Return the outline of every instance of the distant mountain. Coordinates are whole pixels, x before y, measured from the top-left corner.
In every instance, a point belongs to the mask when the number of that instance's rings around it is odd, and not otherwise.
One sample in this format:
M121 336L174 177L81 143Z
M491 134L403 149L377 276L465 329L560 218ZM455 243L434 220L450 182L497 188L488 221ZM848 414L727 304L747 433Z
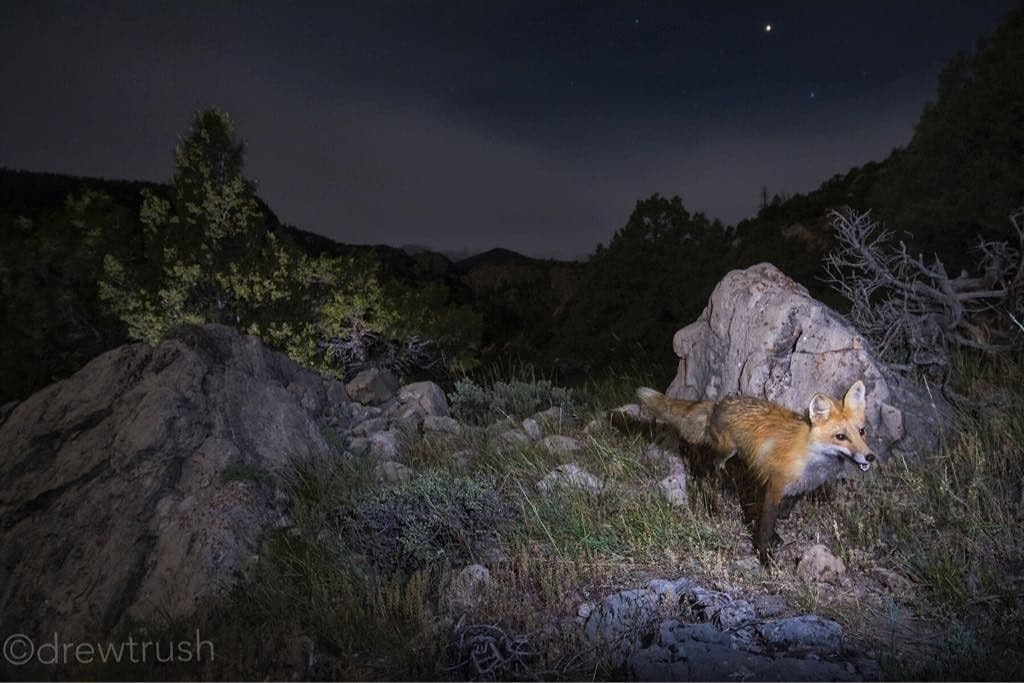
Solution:
M467 272L478 266L484 265L497 266L520 265L532 265L543 262L539 259L535 259L505 248L496 248L462 259L455 264L460 271Z

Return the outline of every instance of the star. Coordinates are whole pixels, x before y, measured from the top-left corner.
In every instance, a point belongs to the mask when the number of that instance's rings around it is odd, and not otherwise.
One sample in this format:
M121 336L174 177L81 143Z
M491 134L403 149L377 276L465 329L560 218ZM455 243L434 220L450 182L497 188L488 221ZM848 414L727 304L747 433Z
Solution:
M766 23L763 29L763 30L766 34L771 32L773 28L771 23Z
M811 90L809 94L809 99L815 99L816 95L815 91Z

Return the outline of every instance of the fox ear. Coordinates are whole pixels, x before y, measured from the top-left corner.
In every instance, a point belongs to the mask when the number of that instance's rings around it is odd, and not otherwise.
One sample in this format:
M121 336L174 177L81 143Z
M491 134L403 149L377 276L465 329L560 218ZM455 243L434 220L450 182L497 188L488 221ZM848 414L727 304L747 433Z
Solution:
M844 405L845 409L863 411L865 407L865 388L863 382L858 380L850 387L844 398Z
M818 393L813 396L809 405L809 414L812 425L823 421L827 420L831 411L832 403L830 399L822 394Z

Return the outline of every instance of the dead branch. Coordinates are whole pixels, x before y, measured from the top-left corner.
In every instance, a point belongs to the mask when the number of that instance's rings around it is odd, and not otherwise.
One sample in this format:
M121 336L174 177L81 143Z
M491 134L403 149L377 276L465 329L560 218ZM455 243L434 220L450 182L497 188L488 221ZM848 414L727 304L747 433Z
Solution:
M873 343L879 356L896 370L948 367L952 350L961 345L996 354L1024 344L1024 335L1013 323L1023 317L1021 289L1024 284L1024 206L1009 216L1018 238L1018 246L978 239L976 274L963 273L951 278L937 255L928 263L922 255L912 256L906 245L870 218L870 212L831 212L830 217L838 245L826 258L826 281L851 303L850 320Z

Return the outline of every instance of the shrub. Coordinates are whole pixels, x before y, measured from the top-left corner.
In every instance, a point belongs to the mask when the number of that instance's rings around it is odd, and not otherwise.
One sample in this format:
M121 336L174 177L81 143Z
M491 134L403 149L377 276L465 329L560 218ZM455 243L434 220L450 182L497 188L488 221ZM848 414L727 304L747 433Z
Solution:
M437 473L428 473L391 488L376 492L354 507L343 522L345 536L354 550L365 555L381 572L390 573L400 570L411 573L423 569L437 568L478 561L479 555L498 542L497 530L510 518L510 513L494 490L485 483L471 478L447 478Z
M528 382L513 380L508 382L497 381L489 388L482 387L470 379L466 378L457 382L450 400L452 411L456 418L469 423L482 424L504 416L524 417L552 407L560 407L565 410L571 410L573 405L572 390L554 386L547 380Z

